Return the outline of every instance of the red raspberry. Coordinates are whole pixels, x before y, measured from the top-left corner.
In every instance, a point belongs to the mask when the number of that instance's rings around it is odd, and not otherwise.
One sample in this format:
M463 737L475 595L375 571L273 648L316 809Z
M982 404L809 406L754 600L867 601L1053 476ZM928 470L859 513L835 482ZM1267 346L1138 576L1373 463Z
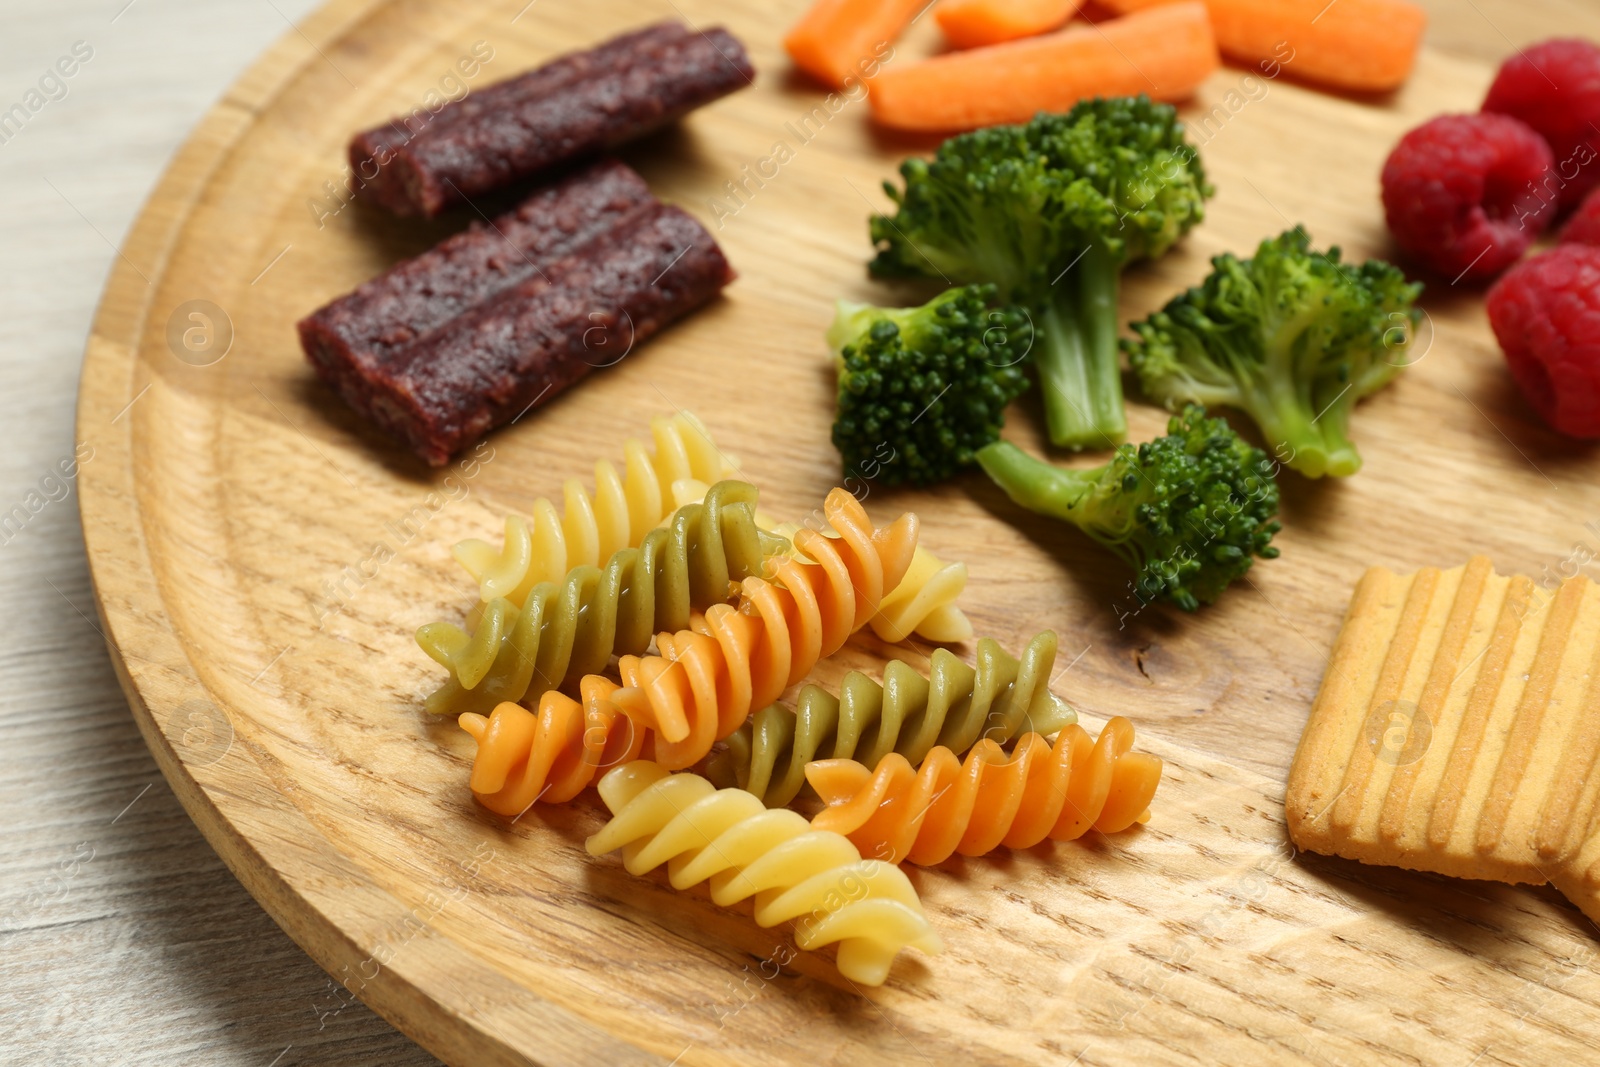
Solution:
M1579 203L1589 191L1600 184L1600 48L1587 40L1557 39L1538 44L1505 61L1483 104L1483 111L1509 115L1522 120L1545 137L1555 156L1556 163L1547 197L1559 197L1563 211Z
M1586 197L1576 212L1567 222L1560 235L1560 242L1596 246L1600 246L1600 189Z
M1517 265L1493 286L1486 297L1490 320L1512 374L1527 399L1549 425L1561 433L1578 438L1600 438L1600 248L1573 244L1560 246Z
M1553 163L1550 148L1534 130L1518 120L1497 114L1442 115L1407 133L1389 156L1382 173L1383 201L1390 230L1404 250L1448 278L1481 280L1493 277L1520 258L1534 238L1550 223L1555 207L1532 192Z

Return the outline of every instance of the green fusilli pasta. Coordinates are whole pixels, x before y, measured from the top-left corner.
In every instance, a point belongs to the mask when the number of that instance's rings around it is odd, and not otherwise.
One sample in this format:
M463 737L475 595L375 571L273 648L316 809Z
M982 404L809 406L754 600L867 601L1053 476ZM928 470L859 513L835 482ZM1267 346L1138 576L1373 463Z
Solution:
M1077 721L1075 711L1048 691L1048 684L1057 649L1057 635L1044 630L1028 644L1019 662L988 637L977 642L976 669L943 648L932 653L928 678L901 661L888 662L881 685L859 671L846 674L837 697L813 684L801 689L794 711L778 703L755 713L707 762L707 776L721 788L737 786L756 794L769 808L788 804L805 784L805 765L814 759L851 758L873 767L888 753L897 752L917 765L936 744L963 755L985 736L1001 744L1029 731L1048 736Z
M692 613L729 599L730 584L761 573L765 557L786 550L788 543L758 531L754 518L757 490L746 483L724 480L711 488L704 501L679 508L665 524L646 535L640 547L617 550L603 569L592 566L573 567L562 581L535 584L520 608L505 597L485 603L475 632L444 622L425 625L415 635L424 652L450 671L450 678L426 700L432 714L489 713L496 705L559 688L565 681L605 670L612 655L642 654L658 632L689 629Z

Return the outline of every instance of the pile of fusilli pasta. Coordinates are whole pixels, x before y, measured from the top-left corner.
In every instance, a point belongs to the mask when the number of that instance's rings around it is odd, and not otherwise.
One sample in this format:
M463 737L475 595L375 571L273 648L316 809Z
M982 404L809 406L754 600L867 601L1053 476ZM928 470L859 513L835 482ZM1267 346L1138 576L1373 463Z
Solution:
M790 707L778 699L865 626L884 640L966 641L973 629L955 602L967 581L965 564L944 564L920 545L916 515L876 528L856 498L836 488L824 500L822 530L776 523L757 509L757 496L692 415L653 421L654 453L629 440L623 474L601 461L592 498L575 480L565 484L565 514L540 499L531 518L507 517L503 547L467 540L454 550L478 587L471 631L444 621L421 628L417 642L449 675L426 701L429 712L453 714L477 745L469 786L485 809L515 818L537 803L565 803L594 783L613 818L587 844L595 856L622 849L626 868L639 875L665 864L675 889L708 882L713 902L727 906L750 897L760 926L796 920L796 944L808 949L836 943L838 970L855 983L881 984L904 946L935 954L942 947L911 884L896 863L935 864L951 857L1120 831L1145 820L1163 768L1159 759L1132 751L1133 727L1116 717L1095 741L1049 688L1058 639L1045 630L1013 657L991 638L977 641L973 666L943 647L934 651L925 675L900 660L887 663L881 681L851 671L835 693L808 683ZM812 820L787 809L808 787L823 806Z

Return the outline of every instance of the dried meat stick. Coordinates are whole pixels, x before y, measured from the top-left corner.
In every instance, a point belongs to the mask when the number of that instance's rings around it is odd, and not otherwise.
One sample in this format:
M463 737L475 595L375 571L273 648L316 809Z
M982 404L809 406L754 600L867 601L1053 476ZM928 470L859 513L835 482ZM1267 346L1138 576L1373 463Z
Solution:
M605 159L536 192L515 209L485 224L476 223L415 258L408 259L302 320L298 325L302 346L321 377L340 391L353 406L396 352L500 292L532 276L609 229L654 198L641 177L621 162Z
M486 86L432 113L421 107L382 126L357 134L349 146L350 165L359 182L357 190L365 199L401 214L416 214L401 177L404 166L387 166L393 155L426 130L439 137L447 131L470 127L486 111L510 109L524 102L546 96L572 82L625 61L646 42L661 46L685 39L693 32L680 22L668 21L618 36L592 50L564 55L534 70Z
M430 465L440 466L495 427L520 417L595 369L615 365L657 331L714 297L734 276L717 243L701 224L678 208L657 204L640 209L623 223L537 276L512 287L399 353L368 394L351 401L358 410L407 444Z
M401 120L356 136L350 147L351 163L363 180L360 195L400 215L434 216L453 205L575 159L606 151L669 123L695 109L753 82L754 70L742 44L723 28L695 32L679 23L667 22L628 34L586 52L572 54L447 106L413 132Z

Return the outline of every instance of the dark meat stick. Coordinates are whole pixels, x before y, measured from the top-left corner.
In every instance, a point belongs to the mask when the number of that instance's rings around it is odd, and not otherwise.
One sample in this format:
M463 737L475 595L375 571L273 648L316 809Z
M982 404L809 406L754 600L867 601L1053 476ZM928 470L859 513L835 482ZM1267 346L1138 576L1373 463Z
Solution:
M658 204L642 208L620 225L567 258L457 318L432 335L397 354L383 387L351 400L352 405L405 442L430 465L441 466L493 428L518 418L597 368L613 365L666 325L713 298L734 276L718 245L702 225L678 208Z
M606 159L534 193L517 208L485 224L479 222L415 258L408 259L312 314L298 324L302 345L321 376L343 392L362 389L361 382L380 372L394 353L499 292L534 275L601 234L654 198L641 177L623 163Z
M360 189L366 199L407 215L413 212L399 176L403 168L386 165L394 153L429 128L435 137L473 122L486 111L510 109L527 100L540 98L578 79L627 61L643 41L663 45L688 36L692 31L680 22L668 21L618 36L590 51L568 54L532 71L487 86L432 113L421 106L408 115L398 116L388 124L356 135L349 149L351 167L366 188Z
M399 214L431 217L451 206L569 161L602 152L643 135L754 81L754 69L742 44L723 28L696 32L672 21L627 34L587 52L574 54L449 105L418 130L408 131L398 122L356 136L350 147L351 164L363 178L360 195Z

